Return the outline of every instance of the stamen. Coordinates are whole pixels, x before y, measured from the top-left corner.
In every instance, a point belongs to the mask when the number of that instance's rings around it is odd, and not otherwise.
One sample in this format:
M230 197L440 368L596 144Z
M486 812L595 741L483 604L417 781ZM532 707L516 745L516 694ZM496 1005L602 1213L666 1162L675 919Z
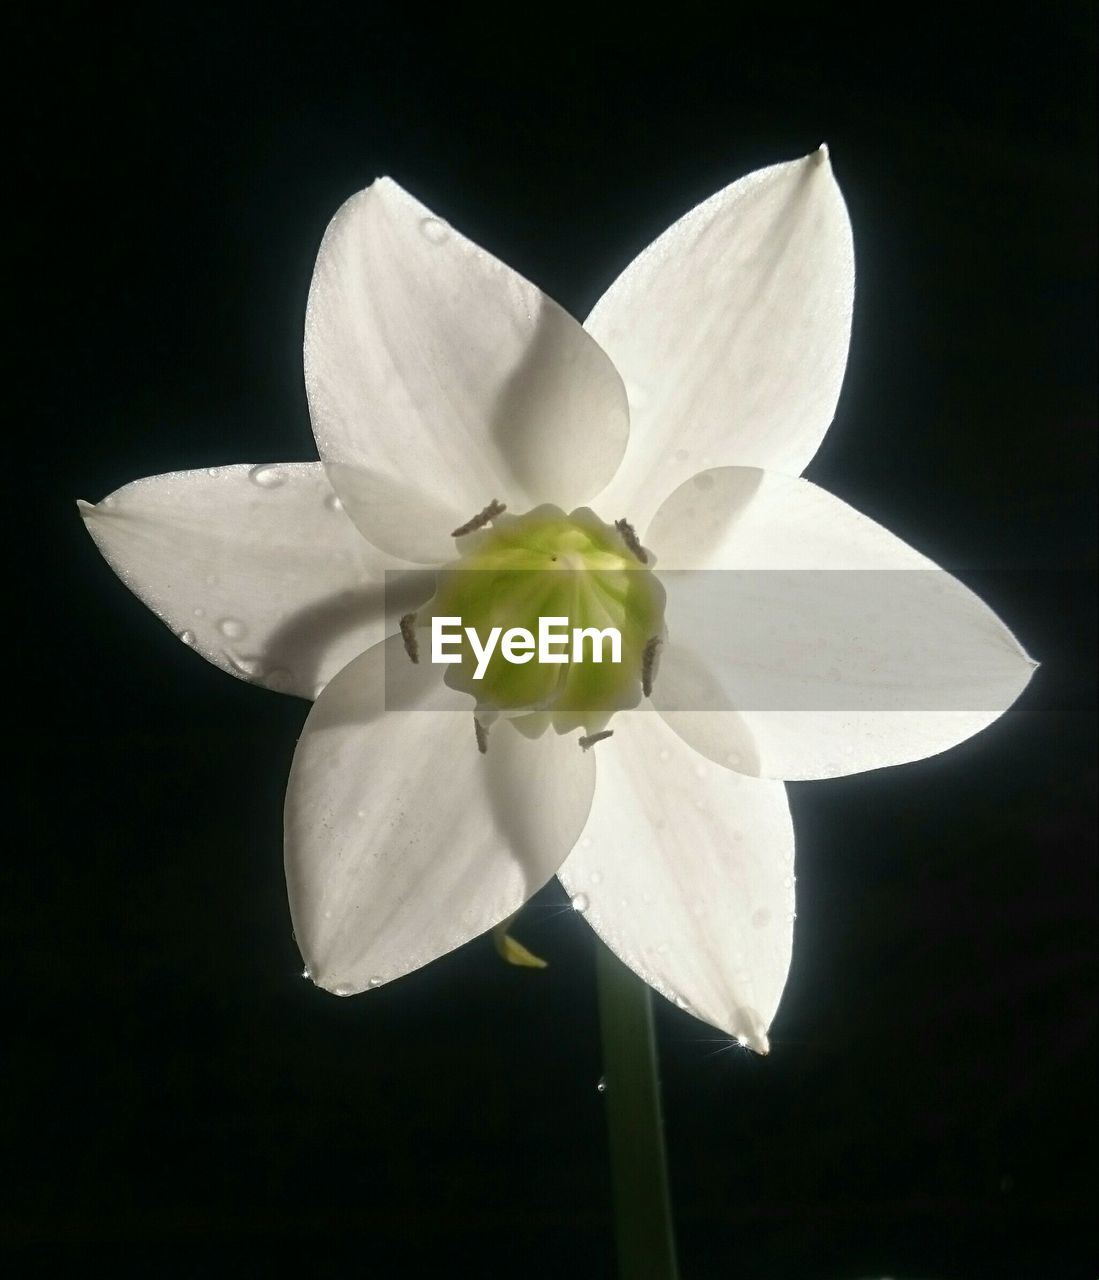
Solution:
M406 653L413 664L419 664L419 645L415 629L416 613L412 612L401 617L399 623L400 632Z
M642 546L631 523L625 519L619 519L614 522L616 528L627 547L642 564L646 564L648 560L648 554Z
M659 636L651 638L646 644L642 656L642 687L644 696L650 696L653 688L654 670L657 651L662 642Z
M579 737L578 742L581 749L586 752L597 743L614 735L614 730L604 730L592 734Z
M474 717L475 734L478 749L481 754L487 754L488 746L488 730L486 726L482 724L480 720Z
M464 536L483 527L506 510L506 505L494 498L484 509L458 528L452 531L451 536L456 538Z

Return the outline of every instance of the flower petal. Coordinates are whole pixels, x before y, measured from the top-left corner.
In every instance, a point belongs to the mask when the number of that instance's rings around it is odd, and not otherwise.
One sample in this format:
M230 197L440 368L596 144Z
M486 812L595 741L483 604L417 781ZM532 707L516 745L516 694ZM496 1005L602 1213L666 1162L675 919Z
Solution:
M96 505L79 503L86 525L104 557L126 585L184 642L231 675L309 699L350 660L384 636L385 569L414 570L400 585L390 582L390 608L411 607L432 593L421 570L383 554L366 542L341 509L320 462L255 466L241 465L160 475L129 483Z
M789 780L828 777L914 760L943 751L986 727L1010 706L1026 686L1035 665L997 616L968 588L880 526L808 481L750 468L720 468L702 473L678 488L661 507L645 539L659 554L669 634L652 701L684 740L715 761L755 775Z
M632 262L598 302L584 325L614 360L627 385L631 416L630 444L619 472L597 507L615 517L626 516L642 528L675 485L702 468L723 465L760 466L798 475L815 453L834 415L847 358L854 287L853 247L848 216L824 148L806 158L754 172L721 191L681 218Z
M502 719L490 728L487 755L477 753L471 699L442 688L439 666L409 664L397 636L356 659L332 681L311 711L295 754L286 797L286 875L296 938L314 982L337 994L353 994L412 971L508 918L556 872L584 825L594 786L594 762L570 740L550 734L529 742Z
M607 484L622 456L630 428L624 387L611 361L577 322L528 281L441 221L389 179L381 179L342 205L321 244L309 297L305 343L306 382L317 447L351 516L370 540L398 555L436 564L454 555L449 533L495 498L522 509L546 501L577 506Z
M765 1053L766 1033L777 1008L790 964L794 906L794 836L784 788L780 783L745 778L713 764L684 746L657 716L627 712L613 738L599 748L597 793L583 834L558 876L604 942L633 970L674 1003Z

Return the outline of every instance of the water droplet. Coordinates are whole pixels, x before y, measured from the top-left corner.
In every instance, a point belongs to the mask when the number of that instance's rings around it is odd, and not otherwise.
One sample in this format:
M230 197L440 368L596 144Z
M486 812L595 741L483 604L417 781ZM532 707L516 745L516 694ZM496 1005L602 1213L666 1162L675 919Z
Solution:
M308 966L304 966L301 976L304 979L308 980L312 978L311 972Z
M354 994L354 988L349 984L345 983L341 983L332 988L333 994L339 997L346 997Z
M687 461L689 457L689 452L684 449L680 449L675 452L674 456L676 461L682 463Z
M378 987L383 984L383 979L379 976L374 975L368 980L368 987L373 989Z
M691 1006L687 1000L677 993L673 997L674 1004L678 1008L685 1011L691 1011Z
M694 484L697 489L704 491L713 488L715 482L713 476L706 472L702 472L694 477Z
M449 228L446 223L436 217L424 217L420 223L420 229L425 238L434 244L439 244L446 240L449 234Z
M755 929L762 929L766 927L770 924L772 917L771 911L767 908L758 908L753 913L751 919L752 924Z
M605 1077L600 1077L596 1086L598 1092L602 1094L606 1092L607 1086Z
M748 1039L743 1035L736 1035L736 1043L743 1048L748 1048Z
M206 612L204 608L200 607L196 607L193 611L193 616L197 618L201 618L205 617Z
M589 904L589 899L584 893L578 893L571 898L570 903L573 910L582 914L587 911Z
M188 646L194 646L196 638L194 633L189 630L185 630L179 633L178 637L181 642Z
M228 639L239 640L247 634L247 626L237 618L227 617L220 620L217 625L220 632Z
M265 489L273 489L286 484L288 476L277 467L268 464L253 466L249 472L249 479L258 486Z
M225 652L224 656L233 670L239 675L246 679L253 680L258 680L263 672L262 665L259 659L249 657L239 656Z
M219 469L215 467L207 468L207 475L211 477L216 477L219 473Z

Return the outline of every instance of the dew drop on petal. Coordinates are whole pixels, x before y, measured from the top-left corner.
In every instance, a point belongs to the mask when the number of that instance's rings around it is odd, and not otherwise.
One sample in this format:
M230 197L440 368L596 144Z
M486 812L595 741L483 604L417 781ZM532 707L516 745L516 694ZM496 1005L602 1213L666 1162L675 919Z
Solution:
M258 680L263 673L262 664L258 659L254 658L239 656L226 652L224 656L233 670L242 677L251 680Z
M606 1092L607 1086L605 1077L600 1077L596 1085L597 1091L601 1094Z
M219 473L219 469L215 467L207 468L207 475L211 477L216 477Z
M231 617L224 617L217 623L218 629L227 639L238 640L242 638L247 634L247 626L238 619Z
M589 900L586 894L578 893L571 898L570 903L573 910L581 914L587 911L589 906Z
M378 987L383 984L383 979L379 976L375 975L370 978L368 982L368 987L373 989Z
M194 646L196 638L194 632L189 630L185 630L179 633L178 637L181 642L188 646Z
M449 234L449 227L440 219L433 217L424 217L420 223L420 231L428 241L434 244L439 244L445 241Z
M308 980L312 977L310 968L307 966L305 966L302 971L301 978Z
M249 472L249 479L260 488L267 489L277 488L287 483L287 475L277 467L268 464L253 466Z
M197 618L201 618L205 617L206 612L204 608L200 607L196 607L193 611L193 616Z
M345 983L341 983L336 985L332 990L333 994L339 997L347 997L354 993L353 987L349 984Z
M343 505L338 495L334 493L329 493L325 499L325 506L330 510L336 512L343 510Z

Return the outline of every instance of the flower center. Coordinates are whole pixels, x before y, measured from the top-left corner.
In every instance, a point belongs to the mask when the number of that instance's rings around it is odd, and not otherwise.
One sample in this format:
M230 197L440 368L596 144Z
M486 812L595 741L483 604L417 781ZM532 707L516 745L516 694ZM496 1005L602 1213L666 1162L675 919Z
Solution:
M636 706L651 682L655 650L664 629L664 591L649 564L649 558L626 522L607 525L585 507L569 513L547 505L515 517L494 504L455 533L461 558L438 571L435 596L416 614L416 626L440 634L446 618L449 661L445 682L476 697L478 723L487 726L498 714L516 719L521 728L534 734L551 726L561 734L581 727L587 735L599 734L615 711Z

